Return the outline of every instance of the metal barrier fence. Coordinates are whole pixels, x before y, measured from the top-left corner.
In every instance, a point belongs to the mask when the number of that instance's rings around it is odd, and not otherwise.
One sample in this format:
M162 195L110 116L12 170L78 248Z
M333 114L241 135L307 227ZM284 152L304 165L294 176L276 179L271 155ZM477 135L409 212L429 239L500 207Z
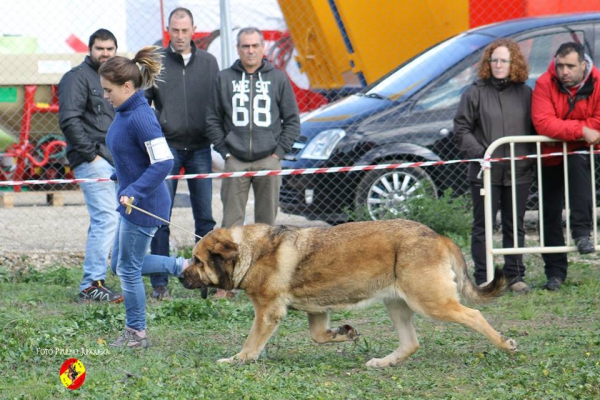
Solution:
M476 79L478 62L486 45L494 38L491 34L454 35L480 25L522 17L600 9L600 0L591 0L578 5L548 4L541 0L450 0L445 2L308 0L108 0L101 2L90 0L8 0L0 3L0 181L66 178L74 177L66 160L63 137L57 122L56 86L65 72L80 63L88 52L87 41L92 32L101 27L111 30L118 39L119 53L131 54L148 44L164 45L168 13L178 5L191 9L196 27L195 44L220 58L223 50L235 54L235 43L221 41L221 6L228 3L233 37L242 26L256 26L264 32L267 58L290 77L302 115L302 131L292 151L285 157L284 168L316 168L456 160L460 158L452 136L452 121L462 92ZM456 163L427 168L408 168L388 170L362 170L348 173L283 176L280 222L307 225L344 222L353 214L365 210L372 219L396 212L415 188L427 182L433 197L451 188L455 194L467 193L466 164ZM46 184L24 188L18 194L12 186L0 186L0 199L14 202L15 208L0 208L0 248L22 251L83 248L88 221L78 185ZM580 40L594 60L600 60L600 40L595 40L597 19L585 19L560 22L560 27L536 24L505 32L519 43L530 65L530 85L545 71L560 42ZM192 226L190 211L176 206L174 213L180 224ZM216 221L220 224L221 204L217 195L212 203ZM174 233L175 248L193 242ZM214 191L218 194L219 181L213 181ZM452 36L441 45L428 48Z
M493 240L494 221L496 217L493 213L491 190L492 190L491 177L491 169L485 169L483 175L484 184L481 195L484 196L485 213L487 282L491 281L494 276L494 255L524 254L561 253L577 251L577 247L571 244L572 240L570 234L570 215L571 211L569 195L568 165L567 160L568 154L566 142L562 142L542 136L511 136L496 140L486 149L486 154L493 154L495 150L504 145L510 145L510 155L509 159L511 172L515 170L515 161L523 157L515 157L514 148L515 143L536 143L536 152L533 156L536 160L539 230L539 246L529 247L520 247L517 239L518 235L516 189L516 183L515 174L511 174L512 207L513 227L513 248L495 248ZM555 142L562 143L562 151L555 154L563 157L562 163L564 171L564 188L566 232L566 246L545 246L543 210L544 206L544 190L542 182L543 173L541 143ZM598 246L597 217L596 168L594 147L590 146L589 153L590 159L592 202L592 217L593 225L592 238L594 245Z

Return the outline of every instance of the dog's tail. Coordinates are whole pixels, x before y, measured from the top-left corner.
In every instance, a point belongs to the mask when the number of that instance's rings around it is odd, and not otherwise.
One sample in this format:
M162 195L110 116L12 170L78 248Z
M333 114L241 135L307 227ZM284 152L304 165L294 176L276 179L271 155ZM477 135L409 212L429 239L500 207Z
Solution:
M460 248L449 239L452 244L451 248L452 268L455 273L459 292L464 299L472 303L481 303L489 301L501 296L507 291L508 286L508 282L502 270L498 268L495 269L494 279L488 284L482 287L477 286L469 276L466 262Z

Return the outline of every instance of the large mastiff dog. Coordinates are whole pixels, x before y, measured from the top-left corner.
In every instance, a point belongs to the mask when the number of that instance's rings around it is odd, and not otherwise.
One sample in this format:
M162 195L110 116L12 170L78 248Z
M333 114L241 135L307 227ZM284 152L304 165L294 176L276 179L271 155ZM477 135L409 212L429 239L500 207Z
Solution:
M439 320L459 323L484 335L498 348L509 351L515 350L517 345L514 340L505 338L493 329L478 310L465 307L460 303L459 294L471 302L487 301L500 296L506 288L506 281L499 271L489 285L479 288L469 279L466 264L459 248L449 239L416 222L404 220L381 221L349 223L329 228L301 228L258 224L212 231L196 244L193 253L193 262L185 271L181 279L183 285L190 289L208 286L229 290L244 289L254 305L255 317L249 335L241 351L233 357L218 361L226 362L256 360L269 339L276 330L288 307L307 312L311 338L318 343L356 340L358 333L352 326L346 325L333 329L329 328L329 312L366 306L382 300L399 336L400 346L386 357L368 360L367 366L376 367L393 366L403 361L419 349L419 344L413 324L414 312Z

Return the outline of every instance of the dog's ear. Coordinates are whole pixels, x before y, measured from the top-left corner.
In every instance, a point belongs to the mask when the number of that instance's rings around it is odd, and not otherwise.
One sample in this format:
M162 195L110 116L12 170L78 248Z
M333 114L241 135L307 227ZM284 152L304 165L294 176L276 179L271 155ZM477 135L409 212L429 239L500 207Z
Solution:
M225 260L230 260L236 257L238 253L238 245L232 241L228 240L223 240L216 242L213 248L210 252L221 257Z

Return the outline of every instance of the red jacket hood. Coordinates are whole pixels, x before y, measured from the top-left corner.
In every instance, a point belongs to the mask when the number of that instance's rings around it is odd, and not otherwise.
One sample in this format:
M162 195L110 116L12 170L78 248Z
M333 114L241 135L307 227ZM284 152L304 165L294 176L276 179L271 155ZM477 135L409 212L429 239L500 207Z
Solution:
M585 54L584 56L587 65L585 73L585 77L579 85L580 89L590 76L590 75L595 74L597 78L598 71L589 55ZM563 86L558 77L556 69L556 60L554 57L548 67L547 71L551 76L555 82L561 86Z

